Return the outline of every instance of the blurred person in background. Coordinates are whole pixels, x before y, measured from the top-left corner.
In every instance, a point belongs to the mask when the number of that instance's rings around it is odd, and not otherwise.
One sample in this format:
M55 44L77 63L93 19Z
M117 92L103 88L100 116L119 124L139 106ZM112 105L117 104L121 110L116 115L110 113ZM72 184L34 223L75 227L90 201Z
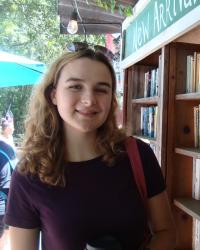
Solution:
M13 140L14 124L13 116L11 111L7 111L5 117L2 118L0 123L1 127L0 142L0 249L4 249L4 248L8 243L8 233L3 234L7 228L3 221L3 218L5 213L8 194L10 185L12 172L15 167L16 163L16 156L14 142Z
M14 121L12 112L9 109L6 113L5 117L1 118L1 127L0 140L5 142L6 143L10 145L14 148L15 148L13 137L14 129Z

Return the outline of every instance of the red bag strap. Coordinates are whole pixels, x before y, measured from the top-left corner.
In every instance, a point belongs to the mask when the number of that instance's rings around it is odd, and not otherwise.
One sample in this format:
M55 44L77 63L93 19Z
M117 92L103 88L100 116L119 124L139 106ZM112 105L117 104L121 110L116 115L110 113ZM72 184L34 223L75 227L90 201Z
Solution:
M125 141L125 146L131 163L132 171L135 181L141 197L146 207L147 197L147 191L145 178L142 164L136 140L134 137L128 137Z
M145 178L142 164L140 154L136 140L134 137L128 137L125 141L125 145L131 164L132 171L134 179L144 205L144 206L147 211L147 200L148 198L147 193L146 182ZM152 235L151 232L148 222L149 221L147 221L144 233L144 241L142 244L140 249L142 249L147 245L150 240Z

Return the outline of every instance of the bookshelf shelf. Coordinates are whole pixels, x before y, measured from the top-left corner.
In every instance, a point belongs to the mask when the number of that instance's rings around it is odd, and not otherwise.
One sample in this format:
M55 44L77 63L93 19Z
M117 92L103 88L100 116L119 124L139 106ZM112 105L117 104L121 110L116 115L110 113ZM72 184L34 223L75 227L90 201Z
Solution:
M156 105L158 104L158 100L159 100L158 96L154 96L156 97L152 97L142 98L132 99L132 104L137 104L152 105Z
M198 200L197 200L190 198L177 198L174 200L174 204L186 213L191 216L199 220L200 220L200 201Z
M185 148L187 147L181 148L177 147L176 149L175 147L175 153L187 156L196 158L200 158L200 149L198 148L199 149L193 148Z
M176 95L176 100L184 100L188 101L192 100L190 101L196 100L200 100L200 92L194 92L196 93L192 93L180 94Z

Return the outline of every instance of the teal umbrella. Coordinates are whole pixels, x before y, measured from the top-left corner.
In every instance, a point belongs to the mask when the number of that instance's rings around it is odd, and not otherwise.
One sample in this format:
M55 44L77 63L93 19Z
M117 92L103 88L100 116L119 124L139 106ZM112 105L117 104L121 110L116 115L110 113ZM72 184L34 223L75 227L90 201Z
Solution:
M19 56L12 54L6 52L0 51L0 87L20 86L27 85L32 85L37 83L40 79L45 70L45 64L41 62L37 61L34 61L21 56Z

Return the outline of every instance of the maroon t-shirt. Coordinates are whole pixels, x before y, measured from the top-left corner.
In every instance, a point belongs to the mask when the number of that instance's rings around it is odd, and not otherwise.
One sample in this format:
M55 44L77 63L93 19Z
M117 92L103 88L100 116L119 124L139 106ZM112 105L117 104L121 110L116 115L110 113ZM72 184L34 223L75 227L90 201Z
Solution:
M133 178L130 162L126 153L120 153L114 166L110 167L99 157L91 160L80 162L71 162L64 165L66 169L67 187L61 187L50 186L41 182L38 178L29 176L22 176L16 171L13 173L7 211L5 218L6 224L17 227L30 229L33 228L39 228L42 232L42 242L43 250L83 250L87 242L93 239L108 235L115 237L121 245L123 250L133 250L138 248L143 240L145 217L144 208ZM147 186L148 196L152 197L164 191L165 187L160 168L152 151L148 145L138 140L139 149L142 159Z

